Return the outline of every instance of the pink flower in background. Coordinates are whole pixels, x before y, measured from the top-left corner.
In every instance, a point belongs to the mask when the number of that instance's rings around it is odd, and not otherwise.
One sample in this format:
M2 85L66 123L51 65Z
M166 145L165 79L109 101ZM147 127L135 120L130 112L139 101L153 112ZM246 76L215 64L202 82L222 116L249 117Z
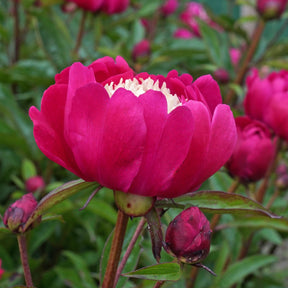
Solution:
M177 9L179 4L178 1L179 0L166 0L166 1L160 8L161 13L165 16L167 16L174 13L176 9Z
M189 26L194 36L199 37L201 37L201 34L198 22L198 18L199 19L205 22L213 28L219 30L221 30L219 26L214 22L211 20L202 4L197 2L191 2L187 3L185 11L181 13L180 18L182 22Z
M39 176L35 176L28 178L25 182L25 188L27 192L32 193L36 192L37 191L42 191L45 187L45 183L43 177Z
M34 134L36 142L43 153L53 161L61 165L86 181L96 181L108 188L145 196L175 197L196 189L208 178L223 166L230 157L236 142L236 131L234 119L229 106L222 104L219 86L209 75L200 77L194 82L189 74L178 75L177 70L170 71L167 76L142 73L135 75L124 59L118 56L115 61L109 57L100 58L87 67L78 62L65 69L55 77L56 83L48 88L43 95L40 111L34 107L30 108L29 114L34 124Z
M286 8L288 0L257 0L256 7L257 10L260 16L264 18L266 20L276 19L280 17L282 15Z
M24 195L19 199L9 206L9 207L5 212L3 219L3 224L11 230L16 232L22 225L26 223L28 219L33 212L37 206L37 202L32 193L29 193Z
M176 38L189 39L195 37L191 31L187 29L183 28L179 28L174 32L173 36Z
M277 72L273 72L263 79L262 80L257 69L253 69L251 75L247 77L246 83L247 87L247 91L244 102L245 113L249 116L265 123L280 137L288 141L288 99L287 95L288 91L288 71L284 70Z
M2 267L2 261L0 258L0 279L1 279L4 272L5 272L3 268Z
M130 1L128 0L66 0L66 1L75 3L78 6L85 10L87 10L93 12L100 11L104 12L108 14L113 14L120 13L126 10L128 6Z
M253 120L246 116L240 116L235 119L238 133L238 140L234 151L226 166L230 174L236 177L239 177L242 182L252 182L257 181L264 177L267 170L274 159L276 152L276 148L275 141L272 140L272 136L270 131L266 125L256 120Z
M145 58L150 55L151 52L150 41L146 39L144 39L138 43L133 47L132 54L132 58L135 63L139 58Z
M196 263L204 259L208 255L210 248L210 242L212 231L211 231L209 222L205 216L198 207L190 207L179 214L169 225L166 231L165 242L166 246L165 248L167 252L178 258L182 262L191 264Z
M236 68L237 68L241 58L242 54L241 50L237 48L230 48L229 51L231 62L235 69Z

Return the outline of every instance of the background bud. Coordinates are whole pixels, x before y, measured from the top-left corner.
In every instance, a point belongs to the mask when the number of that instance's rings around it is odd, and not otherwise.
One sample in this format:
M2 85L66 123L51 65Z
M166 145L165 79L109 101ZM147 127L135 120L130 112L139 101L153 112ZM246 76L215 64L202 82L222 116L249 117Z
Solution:
M18 200L11 205L9 207L5 212L4 214L3 221L4 225L12 231L15 232L20 232L20 227L24 225L30 216L37 206L37 202L34 197L32 193L31 193L23 195L19 200Z
M0 258L0 280L2 276L2 275L4 272L4 271L1 266L2 265L2 261Z
M205 216L198 207L190 207L179 214L169 225L166 231L165 242L165 248L168 253L178 258L182 262L190 264L196 263L204 259L208 255L210 248L210 240L212 231L211 231L209 222Z
M263 19L267 20L276 19L280 17L284 11L286 7L287 3L287 0L258 0L257 3L257 10L259 14Z
M40 176L33 176L35 177L31 177L25 181L25 187L27 192L32 193L36 192L37 191L42 191L45 187L45 183L42 177Z

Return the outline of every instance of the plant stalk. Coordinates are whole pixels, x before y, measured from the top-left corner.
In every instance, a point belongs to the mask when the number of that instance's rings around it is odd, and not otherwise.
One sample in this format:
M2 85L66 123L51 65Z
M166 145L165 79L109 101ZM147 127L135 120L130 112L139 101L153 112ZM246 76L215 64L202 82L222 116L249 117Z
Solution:
M116 225L113 238L107 266L105 273L104 278L102 285L102 288L110 288L114 286L117 269L120 258L121 253L128 221L129 220L129 216L124 213L120 210L118 210L118 213Z
M81 20L80 27L78 33L75 47L73 51L73 54L76 56L78 56L78 52L81 45L84 34L85 27L85 23L87 15L87 11L85 10L83 10Z
M33 283L30 269L28 259L27 246L26 239L26 235L24 234L18 234L17 237L20 255L23 268L26 285L28 288L32 288L33 287Z

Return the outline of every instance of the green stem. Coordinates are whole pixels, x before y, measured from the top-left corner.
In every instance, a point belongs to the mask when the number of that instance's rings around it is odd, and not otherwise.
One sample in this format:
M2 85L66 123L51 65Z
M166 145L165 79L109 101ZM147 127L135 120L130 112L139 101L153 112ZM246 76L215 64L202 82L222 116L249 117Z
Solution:
M263 32L265 27L265 22L261 19L260 19L251 38L251 43L249 47L245 58L243 61L238 73L234 82L234 84L239 85L241 85L243 81L247 71L249 67L249 65L253 57L258 45ZM232 90L229 90L226 96L225 102L230 104L233 99L235 94L235 90L230 89Z
M116 276L115 278L114 287L116 287L116 285L120 276L131 253L140 234L141 233L146 222L146 218L142 217L139 223L131 240L123 257L121 261L117 270Z
M26 285L27 287L31 288L33 287L33 283L30 269L28 259L27 246L26 239L26 235L24 234L18 234L17 237L20 255L23 268Z
M87 16L87 11L85 10L83 10L81 20L80 27L78 33L75 47L73 51L73 54L78 57L78 52L81 45L82 40L84 35L86 16Z
M116 225L113 238L107 266L105 273L104 278L102 285L102 288L110 288L114 286L115 279L117 271L118 264L119 262L123 244L129 216L124 213L120 210L118 210L118 213Z

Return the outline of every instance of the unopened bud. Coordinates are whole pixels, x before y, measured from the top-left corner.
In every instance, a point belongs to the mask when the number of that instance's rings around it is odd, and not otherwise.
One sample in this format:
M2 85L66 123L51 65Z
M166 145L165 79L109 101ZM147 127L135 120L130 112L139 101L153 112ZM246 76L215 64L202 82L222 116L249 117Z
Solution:
M25 185L26 191L30 193L33 193L38 191L42 191L45 187L45 183L42 177L40 176L33 176L35 177L30 177L30 178L26 180Z
M30 216L37 206L37 202L34 197L32 193L30 193L23 196L18 200L11 205L9 207L5 212L3 219L3 221L4 225L12 231L15 232L21 232L21 229L27 221Z
M5 272L4 269L2 269L1 265L2 267L2 261L0 258L0 280L1 278L3 273Z
M115 202L117 206L121 211L130 216L136 217L139 216L143 216L147 214L152 208L154 204L155 200L155 198L154 197L150 197L142 196L134 194L126 193L119 191L115 191L114 194Z
M216 81L217 81L223 84L227 84L230 80L230 76L228 72L224 68L220 68L216 70L213 75Z
M258 0L257 3L257 10L259 14L264 20L268 20L280 18L285 9L287 4L287 0Z
M179 214L169 225L166 231L165 242L165 250L170 254L175 257L180 261L184 263L193 264L197 263L204 259L208 255L210 248L211 231L209 222L205 216L198 207L190 207Z

